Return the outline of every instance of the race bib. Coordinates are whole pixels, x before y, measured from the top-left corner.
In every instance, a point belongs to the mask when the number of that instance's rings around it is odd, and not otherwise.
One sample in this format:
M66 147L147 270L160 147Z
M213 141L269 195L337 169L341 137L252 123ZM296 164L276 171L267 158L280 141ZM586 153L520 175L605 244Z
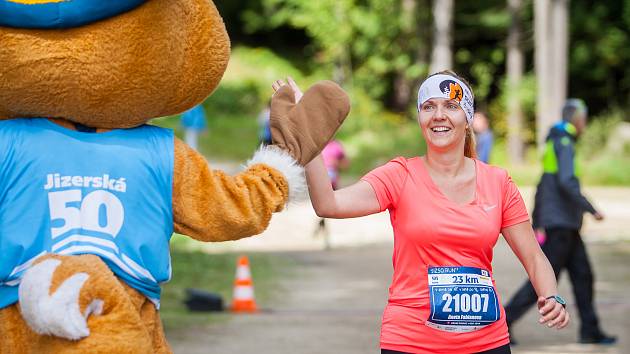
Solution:
M487 270L473 267L428 267L428 280L431 310L429 318L426 322L427 326L445 331L461 333L475 331L495 322L500 318L500 308L490 274Z

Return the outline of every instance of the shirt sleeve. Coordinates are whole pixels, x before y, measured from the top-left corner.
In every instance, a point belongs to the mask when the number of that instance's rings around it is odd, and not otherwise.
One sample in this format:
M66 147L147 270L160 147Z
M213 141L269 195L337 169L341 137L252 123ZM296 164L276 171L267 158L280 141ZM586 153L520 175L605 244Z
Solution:
M524 202L520 193L517 187L508 174L506 172L505 177L505 183L503 200L502 221L501 229L527 221L530 219Z
M408 175L408 171L405 158L399 157L371 171L361 178L361 180L368 182L375 191L380 207L380 212L389 209L395 209L398 203L403 187Z

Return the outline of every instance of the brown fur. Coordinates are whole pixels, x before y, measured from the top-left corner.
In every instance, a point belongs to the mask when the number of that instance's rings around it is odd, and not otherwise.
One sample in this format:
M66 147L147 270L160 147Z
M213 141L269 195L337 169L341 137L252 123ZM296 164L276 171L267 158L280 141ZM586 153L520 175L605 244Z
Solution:
M218 84L227 65L230 44L221 18L211 0L151 0L126 13L81 27L61 30L31 30L0 27L0 119L31 117L51 117L56 123L72 130L76 123L96 128L98 133L109 129L139 126L152 118L179 113L194 106L210 94ZM146 297L118 280L97 256L49 256L63 260L53 277L52 292L72 274L84 272L90 275L80 294L80 305L83 310L95 297L105 300L105 311L101 316L89 316L90 335L79 342L35 334L22 320L18 303L0 310L0 354L51 353L169 353L157 309ZM210 169L203 157L176 139L173 191L174 230L202 241L219 241L232 240L260 233L267 227L272 213L282 210L288 199L289 183L279 171L260 163L233 177ZM291 151L298 161L306 162L315 151L319 151L342 122L336 101L339 91L333 90L331 95L321 91L323 100L304 100L316 103L303 115L292 115L289 120L273 115L292 127L289 131L276 126L285 136L286 144L299 147ZM333 125L323 121L324 129L308 122L308 117L328 117L329 113L335 120ZM290 124L293 119L301 120L301 124ZM296 111L305 111L298 106Z
M233 177L226 175L223 171L211 170L203 157L178 139L175 142L175 164L173 198L173 210L175 231L202 241L219 241L234 240L261 233L267 226L273 212L281 211L288 199L288 183L279 172L269 167L259 164L253 166Z
M210 94L219 83L228 62L230 46L223 22L213 3L207 0L151 0L132 11L82 27L60 30L31 30L0 27L0 118L31 117L60 117L92 127L107 128L119 128L137 126L153 118L179 113L200 102Z
M105 307L102 315L89 317L88 325L91 330L90 336L76 342L49 336L41 336L31 331L20 315L18 303L0 311L0 354L55 353L171 353L164 335L158 312L153 304L142 294L118 280L97 256L89 255L71 257L51 255L42 258L39 262L50 257L64 261L54 273L51 294L66 279L79 272L86 272L90 277L82 289L79 301L82 312L94 298L105 300ZM175 231L202 241L219 241L234 240L261 233L267 226L273 212L281 211L288 200L288 186L284 177L276 170L261 164L255 165L232 178L221 171L211 170L205 158L176 138L173 184L173 214ZM76 129L72 122L55 118L54 122L69 129Z
M78 272L88 273L89 277L81 291L80 306L82 313L92 299L101 299L105 302L103 313L98 316L90 316L88 322L91 332L89 336L79 341L71 341L51 336L44 336L34 333L26 324L22 318L17 304L0 311L0 332L4 341L0 347L0 353L20 354L35 353L169 353L170 350L164 339L160 321L154 306L146 297L120 282L101 260L95 255L68 256L48 255L39 259L37 263L50 258L63 261L54 273L50 293L54 293L62 282Z

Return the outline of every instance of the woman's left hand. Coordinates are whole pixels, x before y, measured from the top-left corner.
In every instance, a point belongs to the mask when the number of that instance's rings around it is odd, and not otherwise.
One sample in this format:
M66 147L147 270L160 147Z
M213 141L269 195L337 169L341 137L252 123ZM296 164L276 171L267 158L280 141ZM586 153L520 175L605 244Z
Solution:
M538 298L537 303L539 311L541 317L538 322L541 324L546 324L550 328L554 327L558 329L563 329L568 325L570 321L570 317L564 306L559 303L553 298L547 299L542 296Z

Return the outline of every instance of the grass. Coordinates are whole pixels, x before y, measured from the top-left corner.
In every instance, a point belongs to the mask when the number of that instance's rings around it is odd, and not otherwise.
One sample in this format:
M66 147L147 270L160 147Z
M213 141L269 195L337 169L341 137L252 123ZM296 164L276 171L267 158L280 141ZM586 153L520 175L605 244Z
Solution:
M580 181L583 185L604 186L630 186L630 153L624 152L617 154L608 153L604 149L601 154L596 155L586 156L583 150L577 149L577 156L580 172L579 177ZM508 161L507 150L504 141L498 141L495 145L491 157L491 163L498 166L506 168L515 182L519 185L536 185L540 178L542 171L542 164L540 156L535 148L531 147L527 150L525 163L518 165L511 165Z
M629 186L630 186L630 154L626 155L614 156L603 155L586 162L582 162L581 168L584 176L585 183L593 185Z
M202 154L216 160L226 160L245 161L250 158L258 146L258 127L255 114L250 115L244 114L230 116L226 115L208 116L208 130L199 137L199 148ZM176 135L182 140L184 135L183 129L179 125L179 115L170 117L153 120L152 124L174 129Z
M174 235L171 246L172 270L172 280L163 286L160 314L166 331L194 326L199 326L229 320L230 313L193 313L188 311L184 303L187 288L195 288L219 294L223 297L225 307L229 306L231 301L237 258L241 255L232 253L220 254L209 254L203 252L196 246L200 243L180 235ZM290 275L293 263L288 257L266 253L248 253L254 283L256 300L259 306L263 305L283 291L279 286L280 279Z

